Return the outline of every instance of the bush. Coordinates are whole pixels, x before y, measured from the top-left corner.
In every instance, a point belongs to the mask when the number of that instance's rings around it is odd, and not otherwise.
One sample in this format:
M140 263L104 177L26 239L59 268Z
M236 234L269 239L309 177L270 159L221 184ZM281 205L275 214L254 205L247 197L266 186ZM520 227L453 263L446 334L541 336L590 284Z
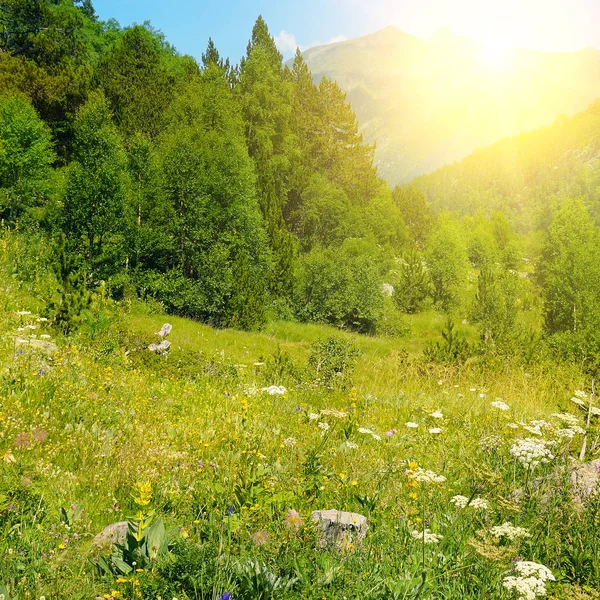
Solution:
M369 246L355 240L347 240L341 248L317 249L303 257L299 269L295 294L295 304L297 316L302 320L323 323L328 323L338 327L345 327L364 333L373 333L383 312L383 298L380 287L381 279L375 251Z
M341 338L334 337L315 342L311 345L308 364L310 373L314 379L328 387L345 387L349 385L359 352L352 344Z

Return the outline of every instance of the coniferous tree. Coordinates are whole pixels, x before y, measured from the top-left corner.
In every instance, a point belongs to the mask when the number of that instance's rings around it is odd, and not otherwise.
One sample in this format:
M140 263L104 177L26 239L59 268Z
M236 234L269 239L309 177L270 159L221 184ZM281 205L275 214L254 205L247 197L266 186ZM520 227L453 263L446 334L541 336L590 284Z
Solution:
M282 59L263 19L259 17L254 25L246 56L241 65L238 88L245 126L246 140L249 155L253 159L257 176L257 189L260 208L265 221L273 253L274 263L271 282L274 292L289 295L292 285L292 265L294 254L294 245L283 218L283 210L289 188L290 156L293 144L290 126L291 98L291 86L284 76Z

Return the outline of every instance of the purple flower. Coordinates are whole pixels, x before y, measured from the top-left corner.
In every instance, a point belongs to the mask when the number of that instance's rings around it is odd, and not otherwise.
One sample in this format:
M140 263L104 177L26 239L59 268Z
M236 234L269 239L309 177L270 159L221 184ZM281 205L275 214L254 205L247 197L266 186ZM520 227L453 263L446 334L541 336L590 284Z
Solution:
M231 593L227 592L223 594L218 600L234 600L232 599L231 598Z
M229 506L228 511L229 516L231 517L233 513L233 506Z
M386 436L389 438L393 436L394 434L394 432L392 431L388 431L387 433L386 431Z

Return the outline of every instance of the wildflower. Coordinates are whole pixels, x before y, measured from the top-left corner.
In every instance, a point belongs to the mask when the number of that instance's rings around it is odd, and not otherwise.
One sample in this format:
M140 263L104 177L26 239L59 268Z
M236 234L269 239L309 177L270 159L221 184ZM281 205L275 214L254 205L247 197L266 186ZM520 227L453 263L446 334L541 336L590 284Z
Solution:
M285 519L286 524L289 529L294 531L298 531L301 527L303 523L303 519L297 511L291 508L287 513Z
M510 410L510 407L501 399L497 399L491 403L491 406L499 410L506 411Z
M542 463L547 463L554 459L554 456L547 447L550 443L530 438L526 438L517 441L511 446L510 451L511 455L521 463L527 469L535 467Z
M319 422L318 425L318 427L325 431L327 431L330 427L328 423L324 422Z
M346 412L329 409L325 409L321 410L321 415L331 416L335 418L343 418L347 417L347 413Z
M227 592L220 597L219 598L218 600L233 600L231 597L231 593Z
M432 533L428 528L423 531L411 531L411 535L414 539L419 540L423 540L425 544L432 544L439 543L443 539L442 535Z
M506 522L499 526L495 526L491 528L490 533L495 537L499 539L503 537L511 541L521 538L531 537L527 530L527 529L521 527L513 526L510 522Z
M268 393L270 395L284 395L287 391L287 389L283 386L278 386L272 385L261 389L261 391Z
M521 426L519 424L515 423L508 423L506 426L513 429L517 429Z
M351 449L358 449L358 445L354 442L347 440L345 446Z
M319 414L313 413L309 413L308 416L309 420L318 420L319 418Z
M570 426L579 425L579 419L575 416L569 413L555 413L550 415Z
M40 444L46 441L46 440L48 436L48 432L44 429L40 428L36 428L32 433L33 440Z
M530 426L526 424L522 423L520 423L525 430L535 435L542 436L543 434L539 426Z
M31 441L31 437L26 432L21 432L16 436L14 440L14 444L16 448L21 449L25 448L30 445Z
M469 503L469 498L461 495L457 495L451 498L450 502L454 504L459 508L463 509L468 506L476 510L488 510L488 505L487 501L481 498L473 498Z
M479 396L481 399L485 399L487 396L488 395L484 393L480 393Z
M444 416L442 412L438 410L428 415L431 417L437 419L442 419Z
M503 586L508 590L517 592L519 600L533 600L537 597L546 596L547 591L545 586L547 581L555 581L555 577L549 569L543 565L529 561L519 561L514 564L513 571L519 575L506 575L503 581Z
M440 434L442 430L440 429L442 428L429 428L429 430L428 430L430 434Z
M372 435L373 433L371 430L366 428L360 427L359 429L358 427L358 432L364 434Z
M384 435L389 438L393 436L394 435L393 431L389 431Z
M418 428L418 424L413 422L408 422L404 425L409 428Z
M555 434L560 437L572 439L576 434L584 435L587 431L578 425L574 425L574 426L566 428L555 430Z
M7 450L4 455L3 457L3 461L8 464L17 462L14 456L10 450Z
M373 439L375 439L377 441L381 441L382 438L378 435L373 433L372 435Z
M150 482L146 481L147 482L139 482L135 485L136 489L137 496L134 497L134 502L140 506L146 506L151 503L152 497L152 487Z
M268 543L270 537L267 531L261 530L262 531L258 531L253 534L252 539L253 543L258 546L262 546Z
M297 442L296 438L292 437L287 437L289 438L285 438L282 443L286 447L292 447L296 445L298 443Z
M415 470L409 471L408 475L414 480L418 482L427 483L442 483L446 481L446 479L443 475L439 475L430 470L426 470L418 466Z

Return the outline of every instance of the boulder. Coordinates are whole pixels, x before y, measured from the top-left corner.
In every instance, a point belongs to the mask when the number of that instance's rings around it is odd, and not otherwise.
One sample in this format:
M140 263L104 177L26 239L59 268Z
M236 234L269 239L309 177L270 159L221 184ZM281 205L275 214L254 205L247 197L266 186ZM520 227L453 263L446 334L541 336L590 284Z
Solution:
M171 344L168 340L164 340L157 344L150 344L148 347L149 350L154 352L158 354L166 354L170 351Z
M314 511L312 514L312 521L320 526L321 533L320 540L321 547L335 546L341 549L349 549L358 545L362 542L367 532L368 526L366 517L357 513L348 512L332 509L328 510Z
M164 339L169 335L172 330L172 325L168 323L165 323L162 327L156 334L157 335Z
M15 338L15 344L18 346L28 346L35 349L49 354L53 354L58 352L58 346L53 342L45 340L32 338L31 339L25 338Z
M102 549L109 548L116 544L126 544L127 536L129 525L127 521L122 521L106 526L103 531L96 535L93 541L93 545Z

